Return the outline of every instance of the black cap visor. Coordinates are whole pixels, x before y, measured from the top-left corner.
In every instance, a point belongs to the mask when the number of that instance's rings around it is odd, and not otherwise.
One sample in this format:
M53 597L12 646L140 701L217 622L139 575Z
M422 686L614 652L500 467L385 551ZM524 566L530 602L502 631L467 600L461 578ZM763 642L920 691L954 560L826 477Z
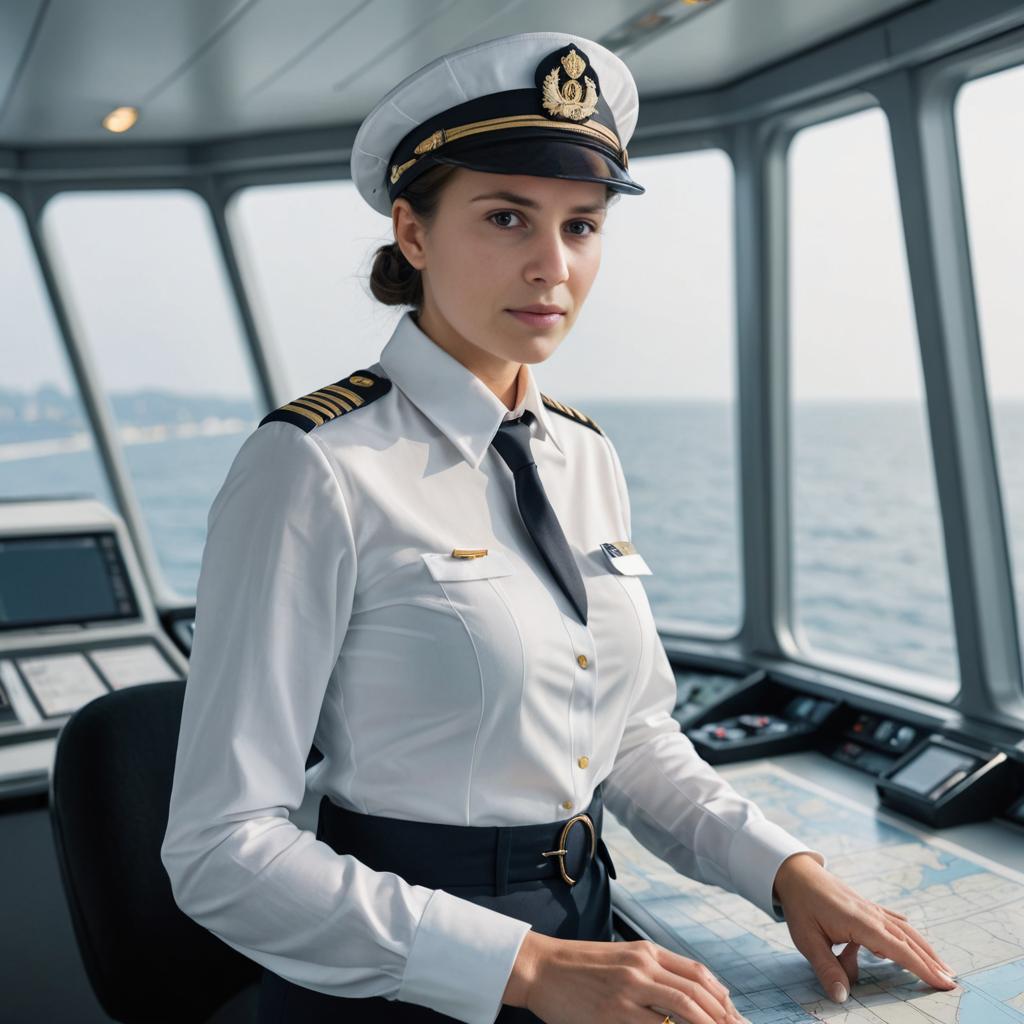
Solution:
M432 163L450 164L490 173L520 174L603 183L617 192L636 195L644 194L645 188L633 180L625 168L604 150L585 141L572 141L547 137L528 137L454 147L446 154L439 152L426 154Z

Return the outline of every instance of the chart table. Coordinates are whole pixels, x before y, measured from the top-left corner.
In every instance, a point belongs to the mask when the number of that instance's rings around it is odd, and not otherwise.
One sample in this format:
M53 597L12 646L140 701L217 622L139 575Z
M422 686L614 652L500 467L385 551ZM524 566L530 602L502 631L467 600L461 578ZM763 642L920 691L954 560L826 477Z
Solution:
M775 921L741 896L687 878L648 851L608 812L602 833L614 859L618 878L612 882L616 908L660 943L707 965L730 990L735 1007L754 1024L799 1024L822 1021L857 1024L1024 1024L1024 875L875 809L862 805L766 762L751 765L723 766L720 771L740 793L756 802L766 816L827 856L829 869L864 897L904 914L953 970L958 990L938 991L892 961L878 959L862 947L859 954L860 976L844 1005L827 999L810 965L793 946L786 923Z

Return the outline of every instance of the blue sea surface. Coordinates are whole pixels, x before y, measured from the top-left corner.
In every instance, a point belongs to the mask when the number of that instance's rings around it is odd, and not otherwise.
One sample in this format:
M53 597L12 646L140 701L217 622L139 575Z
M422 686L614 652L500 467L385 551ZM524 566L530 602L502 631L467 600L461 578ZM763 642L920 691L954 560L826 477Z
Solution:
M912 402L797 403L793 409L791 486L793 611L799 639L815 651L850 655L948 680L958 679L947 573L924 410ZM591 401L582 405L614 442L626 474L632 512L632 539L654 572L643 580L657 619L667 628L723 636L736 632L742 613L739 493L734 405L718 401ZM259 420L234 403L205 400L202 415L236 424L229 433L202 433L124 444L122 449L166 579L186 600L194 597L210 505L239 446ZM112 503L96 451L78 423L82 450L33 455L18 444L62 437L60 426L8 417L0 423L0 498L87 492ZM1009 509L1024 509L1024 466L1005 460L1004 498ZM999 416L1005 438L1024 442L1024 406L1009 403ZM146 402L122 403L138 423Z

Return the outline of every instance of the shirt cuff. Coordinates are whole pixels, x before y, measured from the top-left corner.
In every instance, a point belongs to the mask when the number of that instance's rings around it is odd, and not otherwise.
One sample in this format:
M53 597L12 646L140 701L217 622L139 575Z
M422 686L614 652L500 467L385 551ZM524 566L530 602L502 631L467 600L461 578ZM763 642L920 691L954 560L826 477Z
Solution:
M422 915L408 955L397 999L420 1004L470 1024L493 1024L502 1006L502 997L521 945L531 924L455 896L442 889L436 889Z
M781 827L768 819L761 818L746 823L733 837L729 853L729 867L735 890L778 922L785 920L781 905L774 901L772 894L777 873L783 862L795 853L809 852L826 868L826 858L821 852L812 849Z

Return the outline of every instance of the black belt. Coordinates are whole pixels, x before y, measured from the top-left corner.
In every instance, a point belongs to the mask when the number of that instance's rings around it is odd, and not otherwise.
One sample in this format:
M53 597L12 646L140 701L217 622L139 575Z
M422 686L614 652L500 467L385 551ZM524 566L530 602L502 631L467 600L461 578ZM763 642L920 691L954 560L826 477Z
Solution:
M339 853L350 853L375 870L394 872L410 883L436 888L494 885L496 896L507 893L507 884L559 877L569 887L579 881L595 855L600 855L611 877L616 877L610 854L601 836L603 815L602 791L599 784L587 809L569 818L549 823L506 826L468 826L410 820L370 815L337 806L326 795L321 799L317 838Z

